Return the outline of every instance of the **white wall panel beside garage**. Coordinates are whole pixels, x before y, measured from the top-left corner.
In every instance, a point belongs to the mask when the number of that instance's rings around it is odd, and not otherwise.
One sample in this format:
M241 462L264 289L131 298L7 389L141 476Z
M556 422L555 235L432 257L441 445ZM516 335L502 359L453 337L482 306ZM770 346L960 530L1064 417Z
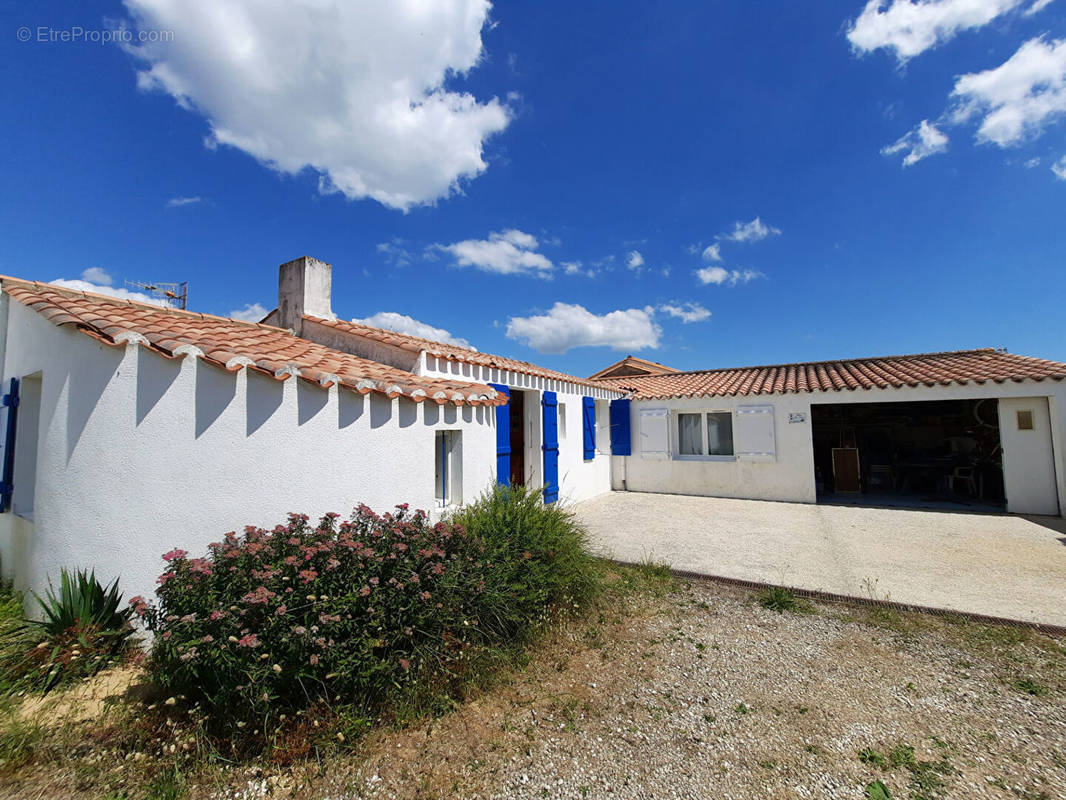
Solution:
M1025 397L1021 398L1000 398L999 403L999 420L1007 510L1013 513L1044 515L1056 515L1060 513L1057 490L1050 416L1047 397Z

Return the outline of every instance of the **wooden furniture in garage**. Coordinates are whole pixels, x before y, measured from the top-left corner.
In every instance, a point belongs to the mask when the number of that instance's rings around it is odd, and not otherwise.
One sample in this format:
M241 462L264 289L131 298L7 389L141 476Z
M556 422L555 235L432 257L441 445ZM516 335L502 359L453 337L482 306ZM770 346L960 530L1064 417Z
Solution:
M851 447L832 448L832 456L834 483L834 492L839 493L859 493L861 489L859 452L857 448Z

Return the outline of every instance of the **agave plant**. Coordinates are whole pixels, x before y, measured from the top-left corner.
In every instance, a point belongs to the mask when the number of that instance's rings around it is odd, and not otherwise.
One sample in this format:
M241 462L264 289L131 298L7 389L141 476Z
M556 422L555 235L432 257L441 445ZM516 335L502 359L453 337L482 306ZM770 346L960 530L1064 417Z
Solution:
M118 578L106 590L96 577L94 571L77 570L73 575L64 568L61 572L60 591L57 596L50 584L43 599L35 594L44 618L32 622L51 639L57 638L73 630L94 630L98 632L128 632L132 609L122 607L122 596L118 589Z
M35 630L45 638L33 651L43 677L43 688L47 692L67 678L94 675L124 650L134 629L131 624L132 608L122 606L122 596L118 589L118 578L106 589L96 577L94 571L79 570L72 574L65 569L61 570L59 594L49 585L44 598L34 594L41 611L41 619L25 621L27 628Z

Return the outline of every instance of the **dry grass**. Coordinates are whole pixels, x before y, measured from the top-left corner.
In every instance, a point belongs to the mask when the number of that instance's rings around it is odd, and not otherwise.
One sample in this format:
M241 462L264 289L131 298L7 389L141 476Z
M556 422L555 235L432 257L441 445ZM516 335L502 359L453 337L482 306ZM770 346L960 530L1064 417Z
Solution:
M9 710L2 741L8 763L0 770L0 797L157 800L272 796L302 798L604 797L779 796L862 797L865 785L881 780L896 798L975 797L1060 798L1066 778L1066 749L1060 734L1066 722L1066 653L1060 641L1028 631L852 606L815 604L812 614L779 613L762 608L752 593L718 586L678 583L650 568L612 572L614 587L588 617L549 630L526 666L503 675L495 685L449 714L402 728L381 724L351 748L285 765L264 761L233 766L208 757L179 725L146 723L142 704L122 699L133 675L108 675L96 688L80 687L52 705Z

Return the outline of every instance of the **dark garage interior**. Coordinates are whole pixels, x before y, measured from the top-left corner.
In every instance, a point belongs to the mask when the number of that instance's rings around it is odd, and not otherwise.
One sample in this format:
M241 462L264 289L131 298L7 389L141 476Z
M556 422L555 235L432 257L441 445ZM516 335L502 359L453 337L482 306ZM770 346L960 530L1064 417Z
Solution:
M1005 507L997 401L993 399L849 404L811 404L815 475L818 502L927 508L954 508L974 510L999 510Z

